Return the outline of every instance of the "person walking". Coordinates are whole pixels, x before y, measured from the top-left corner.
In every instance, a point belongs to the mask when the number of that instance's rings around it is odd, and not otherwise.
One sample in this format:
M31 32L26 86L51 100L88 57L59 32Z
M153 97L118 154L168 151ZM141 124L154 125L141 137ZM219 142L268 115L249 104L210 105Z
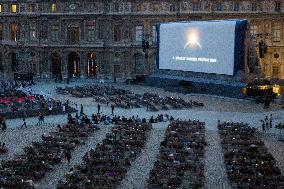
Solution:
M111 104L111 115L114 115L114 104Z
M84 114L83 109L83 105L81 103L80 108L80 115L83 115Z
M97 105L97 110L98 110L97 114L100 114L100 104Z
M23 124L21 126L21 130L23 127L27 128L26 122L24 117L23 119Z
M269 123L270 128L272 128L273 124L272 126L273 122L272 124L273 120L272 114L270 114Z

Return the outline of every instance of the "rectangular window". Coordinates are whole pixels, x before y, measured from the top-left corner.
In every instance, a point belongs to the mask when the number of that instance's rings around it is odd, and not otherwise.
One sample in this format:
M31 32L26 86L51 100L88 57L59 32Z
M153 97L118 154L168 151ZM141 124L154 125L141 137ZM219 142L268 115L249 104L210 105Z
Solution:
M200 11L200 3L198 2L193 2L192 5L192 10L195 11Z
M51 12L57 12L57 7L56 3L52 3L51 8Z
M98 22L98 25L97 30L98 28L97 33L98 33L97 36L98 34L98 39L103 39L104 37L104 27L102 22Z
M274 26L272 29L272 41L275 42L280 42L281 38L281 31L280 26Z
M35 4L29 4L29 8L28 6L29 10L29 12L35 12L36 10L35 11L36 7Z
M30 27L29 36L31 41L36 41L36 29L35 25L31 25Z
M0 23L0 40L3 40L3 25L4 24Z
M117 2L113 3L113 12L119 12L119 4L120 3Z
M238 3L240 2L234 2L234 11L239 11L240 4Z
M170 4L170 5L169 9L170 7L170 12L175 12L176 10L175 4Z
M258 29L256 25L251 25L250 28L250 35L254 41L255 40L257 39L256 34L258 33Z
M252 2L251 7L251 11L257 11L257 3L256 2Z
M116 25L115 27L114 25L113 32L113 41L116 42L121 41L121 30L120 26Z
M152 26L152 42L155 44L157 41L157 37L156 26Z
M273 66L272 69L272 77L274 78L278 78L279 77L280 69L279 71L279 66Z
M275 11L277 12L281 12L281 2L277 1L276 3L275 1Z
M218 1L216 5L216 10L218 11L222 11L222 2Z
M53 25L51 28L51 39L54 43L55 42L59 41L59 26L57 25Z
M16 42L17 40L18 26L16 23L14 23L10 25L10 34L11 40Z
M142 44L143 32L143 26L136 26L135 31L135 40L136 44Z
M87 40L90 41L95 41L96 39L96 37L95 32L96 34L95 29L96 29L95 26L95 22L90 22L88 26L87 27Z
M13 13L17 13L17 4L12 4L11 7L11 12Z
M3 12L3 7L1 3L0 6L0 12Z

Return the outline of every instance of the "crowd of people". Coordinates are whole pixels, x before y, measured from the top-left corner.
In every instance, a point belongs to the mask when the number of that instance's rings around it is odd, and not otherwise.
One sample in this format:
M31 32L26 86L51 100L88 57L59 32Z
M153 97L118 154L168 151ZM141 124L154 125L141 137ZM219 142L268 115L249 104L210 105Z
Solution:
M93 149L87 152L83 157L84 163L72 169L65 175L64 179L60 180L57 187L58 189L79 188L116 188L125 176L131 164L136 158L141 151L146 142L148 134L152 127L150 123L137 122L130 119L124 118L127 120L117 120L117 125L112 128L112 132L107 134L105 139Z
M150 172L150 176L148 180L148 188L154 189L169 188L202 188L204 184L204 155L206 142L205 141L205 123L197 121L172 121L167 128L164 141L161 142L159 153L157 160L154 164L153 168Z
M153 111L173 109L177 109L190 108L194 106L199 107L205 106L204 104L199 102L193 101L187 102L181 98L169 97L162 97L157 94L147 93L142 94L144 95L136 94L135 95L132 91L116 88L112 86L99 86L93 85L91 86L85 86L75 87L57 88L57 92L64 95L69 94L79 98L86 97L90 97L94 98L96 102L109 105L107 104L111 103L114 107L127 108L125 109L131 108L135 108L146 107L148 111Z
M61 101L50 98L44 97L43 95L37 94L29 94L23 91L15 89L8 89L0 93L0 113L1 115L6 117L7 118L17 118L37 116L37 115L39 111L43 114L47 115L54 114L59 114L67 112L75 112L76 110L65 103L62 103Z
M22 88L34 85L35 83L32 81L15 81L4 80L0 81L0 91L2 92L6 90L14 89L18 88Z
M228 177L230 180L233 188L256 188L260 189L277 188L284 188L284 178L281 174L280 169L276 166L276 162L274 158L268 151L264 144L255 134L256 128L250 128L247 124L241 123L225 122L223 123L219 122L218 125L219 134L221 139L221 145L223 149L224 153L224 159L226 166Z
M14 188L12 189L28 188L32 189L35 188L34 182L39 180L43 178L45 174L53 169L53 166L61 162L64 157L66 158L69 163L71 156L71 151L75 146L80 144L84 144L85 139L94 131L100 129L96 125L86 124L82 125L74 124L65 124L63 125L58 125L57 131L47 134L42 134L42 142L34 142L28 147L24 148L24 154L15 156L14 160L2 160L0 167L0 188Z

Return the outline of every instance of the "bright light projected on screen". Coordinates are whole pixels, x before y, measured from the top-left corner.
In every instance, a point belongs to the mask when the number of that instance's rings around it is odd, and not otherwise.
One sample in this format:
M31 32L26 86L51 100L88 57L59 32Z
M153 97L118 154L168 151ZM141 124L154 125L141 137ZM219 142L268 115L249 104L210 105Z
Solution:
M159 69L164 69L188 71L232 75L234 74L234 63L235 41L235 32L236 20L223 20L221 21L203 21L183 22L161 23L158 28L159 36Z
M199 42L200 34L199 30L196 28L190 28L192 29L188 29L186 32L187 43L185 44L184 49L189 48L198 48L202 49L202 48Z

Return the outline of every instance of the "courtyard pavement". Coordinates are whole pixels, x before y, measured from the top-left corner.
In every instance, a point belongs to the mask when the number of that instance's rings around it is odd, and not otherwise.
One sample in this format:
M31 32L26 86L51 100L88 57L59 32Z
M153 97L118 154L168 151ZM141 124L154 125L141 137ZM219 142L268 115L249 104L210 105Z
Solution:
M152 92L164 96L178 96L188 100L194 100L205 103L205 107L194 107L190 109L182 110L172 110L153 112L147 111L143 108L127 109L115 108L114 114L127 117L139 115L148 119L153 115L164 114L172 115L176 119L197 119L205 122L206 132L206 142L208 143L205 154L205 188L212 189L218 188L231 189L230 184L227 178L225 166L223 162L223 155L220 144L220 139L217 130L217 124L218 120L224 121L245 122L251 126L260 129L261 125L260 120L266 116L272 114L274 119L273 123L274 125L280 122L284 123L284 110L276 103L272 103L270 110L264 110L263 105L253 103L248 100L240 100L207 95L189 94L178 94L170 92L166 92L161 89L137 85L127 85L120 83L108 83L100 84L96 81L85 81L72 82L68 86L82 85L84 84L113 85L120 88L129 89L136 93ZM9 150L8 154L0 156L0 160L7 159L12 159L15 155L23 153L23 148L31 144L32 141L40 141L42 133L48 133L54 131L57 124L67 123L67 115L54 115L45 117L45 125L35 126L38 121L36 117L26 119L28 128L20 128L22 121L21 119L13 119L7 120L7 132L0 131L0 142L5 142ZM158 152L159 144L164 139L164 132L167 127L165 122L160 124L154 124L153 129L142 152L132 164L131 168L129 169L126 177L118 188L145 188L149 172L152 167ZM56 167L54 171L48 175L39 183L38 188L55 188L56 184L71 167L81 162L82 155L91 148L95 148L96 144L102 140L112 126L101 126L102 130L89 138L85 145L77 147L72 155L73 159L69 166L64 162ZM65 101L69 99L73 107L79 107L81 103L84 107L84 112L89 116L97 112L97 103L91 98L78 98L56 94L55 90L57 86L64 87L67 85L50 82L40 82L31 88L34 93L46 94L48 96ZM274 156L281 171L284 172L283 143L274 139L278 137L278 130L273 128L266 134L261 136L272 155ZM110 106L100 104L102 113L110 115L111 111Z

